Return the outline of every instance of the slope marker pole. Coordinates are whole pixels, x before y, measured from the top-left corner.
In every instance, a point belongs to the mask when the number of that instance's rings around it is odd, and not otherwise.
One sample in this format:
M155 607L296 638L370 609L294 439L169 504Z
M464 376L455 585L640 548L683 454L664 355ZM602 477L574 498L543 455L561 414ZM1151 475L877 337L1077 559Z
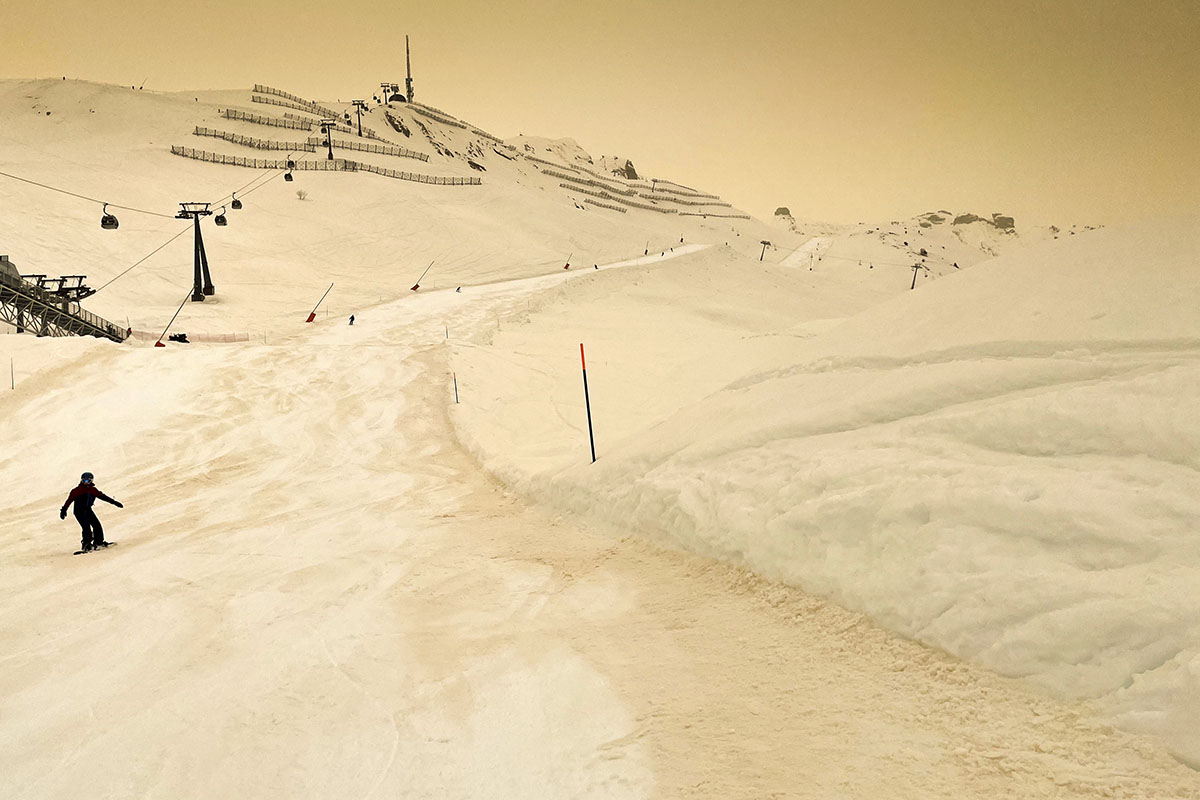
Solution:
M460 403L459 402L459 395L457 386L456 373L452 371L452 377L454 385L455 399L456 404Z
M192 295L192 291L190 289L188 294L184 299L175 313L154 345L156 347L165 347L162 340L182 309L183 306Z
M586 363L584 355L584 348L583 343L580 343L581 362L586 406L589 431L589 440L591 451L592 463L595 463L596 459L592 421L590 409L590 402L586 372Z
M419 288L420 282L425 276L434 264L434 261L431 261L430 263L418 279L418 281L412 286L410 290L416 292Z
M569 269L570 265L570 261L573 256L573 250L568 256L564 265L563 269Z
M306 322L310 323L313 322L316 316L316 312L319 307L333 287L334 283L332 282L325 292L321 297L308 317Z

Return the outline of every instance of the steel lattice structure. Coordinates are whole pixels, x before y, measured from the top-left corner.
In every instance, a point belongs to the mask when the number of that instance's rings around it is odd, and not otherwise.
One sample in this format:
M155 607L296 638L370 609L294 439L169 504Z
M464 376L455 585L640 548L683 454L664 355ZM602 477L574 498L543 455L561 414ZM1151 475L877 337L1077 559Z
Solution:
M114 324L82 309L79 304L64 296L48 291L0 268L0 320L16 327L19 333L29 329L40 336L93 336L106 338L119 343L127 338L126 331Z

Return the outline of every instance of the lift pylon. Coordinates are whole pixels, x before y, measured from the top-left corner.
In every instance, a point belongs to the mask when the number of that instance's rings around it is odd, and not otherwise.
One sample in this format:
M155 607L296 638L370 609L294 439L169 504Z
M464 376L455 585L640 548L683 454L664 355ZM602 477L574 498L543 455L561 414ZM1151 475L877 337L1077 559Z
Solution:
M215 295L215 289L212 282L200 227L200 219L213 213L209 208L210 203L188 202L181 202L181 211L177 213L176 218L183 219L192 219L194 223L194 278L191 298L192 302L203 302L206 296Z

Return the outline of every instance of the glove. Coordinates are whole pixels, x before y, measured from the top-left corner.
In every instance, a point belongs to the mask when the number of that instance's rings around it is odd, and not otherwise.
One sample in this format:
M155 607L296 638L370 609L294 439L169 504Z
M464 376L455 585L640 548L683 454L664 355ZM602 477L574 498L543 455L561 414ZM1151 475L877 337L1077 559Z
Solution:
M66 510L64 509L60 509L60 519L64 519L65 521L66 515Z
M123 504L122 503L118 501L114 501L114 504L119 508L123 508Z

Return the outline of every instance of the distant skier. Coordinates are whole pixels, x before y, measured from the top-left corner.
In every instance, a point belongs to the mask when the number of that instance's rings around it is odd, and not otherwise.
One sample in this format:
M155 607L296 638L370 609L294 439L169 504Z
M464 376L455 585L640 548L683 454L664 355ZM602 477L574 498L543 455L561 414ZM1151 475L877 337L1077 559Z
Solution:
M60 510L60 519L66 519L67 508L74 504L73 512L82 529L82 551L86 552L102 547L106 547L110 544L105 541L103 529L92 508L97 497L122 509L123 504L100 491L93 483L94 475L89 472L83 472L79 486L71 490L66 501Z
M349 326L353 326L355 320L355 316L354 315L350 315L349 320Z

